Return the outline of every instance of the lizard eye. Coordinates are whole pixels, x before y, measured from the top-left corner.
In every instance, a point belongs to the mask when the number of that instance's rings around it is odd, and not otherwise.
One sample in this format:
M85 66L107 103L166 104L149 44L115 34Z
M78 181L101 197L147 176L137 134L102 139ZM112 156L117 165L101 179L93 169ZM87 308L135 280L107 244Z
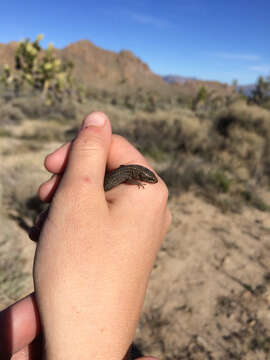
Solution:
M153 175L153 174L146 172L142 175L141 174L141 179L142 181L144 180L145 182L147 177L147 181L152 183L157 181L156 180L156 179Z

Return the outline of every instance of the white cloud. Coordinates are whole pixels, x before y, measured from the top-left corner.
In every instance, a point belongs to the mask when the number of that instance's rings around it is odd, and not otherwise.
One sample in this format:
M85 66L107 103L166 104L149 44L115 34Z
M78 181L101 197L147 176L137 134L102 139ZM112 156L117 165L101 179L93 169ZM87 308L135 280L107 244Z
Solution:
M270 64L263 64L265 65L261 65L253 66L249 67L249 70L255 71L261 73L270 73Z
M162 19L149 15L140 14L136 13L132 13L130 14L132 18L132 19L139 23L147 25L150 25L161 28L167 27L171 27L172 25L170 22L164 19Z
M254 61L257 61L261 59L262 58L258 55L252 54L231 53L232 52L218 52L214 54L216 55L215 56L225 59L236 60Z

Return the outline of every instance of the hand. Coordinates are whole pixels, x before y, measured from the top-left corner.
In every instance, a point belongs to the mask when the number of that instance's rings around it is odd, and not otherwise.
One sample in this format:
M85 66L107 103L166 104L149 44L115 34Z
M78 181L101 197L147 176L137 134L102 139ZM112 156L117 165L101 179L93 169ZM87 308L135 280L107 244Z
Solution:
M111 135L110 123L104 114L94 113L86 118L84 125L90 120L104 119L106 123L102 127L90 126L82 129L73 143L65 145L46 159L46 168L57 175L40 187L40 197L44 200L52 200L49 215L42 230L37 249L34 271L34 276L37 304L43 327L46 346L46 359L75 358L85 359L90 357L122 359L132 339L141 309L149 276L158 250L170 223L170 216L167 206L167 189L161 179L154 185L147 185L144 190L140 190L135 186L121 185L106 193L102 190L106 161L109 168L115 168L122 164L134 163L150 167L140 153L121 137ZM17 329L17 339L14 332L14 343L18 345L13 351L27 344ZM33 316L35 304L29 301L28 307L33 323L38 324L38 316ZM38 327L30 326L32 338L38 331ZM13 312L24 302L20 302L13 308ZM60 174L68 165L60 182Z

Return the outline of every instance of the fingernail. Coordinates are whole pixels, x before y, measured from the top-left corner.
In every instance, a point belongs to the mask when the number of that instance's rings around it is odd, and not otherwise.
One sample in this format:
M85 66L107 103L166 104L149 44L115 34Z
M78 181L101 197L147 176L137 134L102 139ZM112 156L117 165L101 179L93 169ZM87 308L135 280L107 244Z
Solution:
M82 128L85 128L91 126L95 126L100 127L104 126L105 122L107 118L105 114L97 112L96 112L89 114L84 120L82 126Z

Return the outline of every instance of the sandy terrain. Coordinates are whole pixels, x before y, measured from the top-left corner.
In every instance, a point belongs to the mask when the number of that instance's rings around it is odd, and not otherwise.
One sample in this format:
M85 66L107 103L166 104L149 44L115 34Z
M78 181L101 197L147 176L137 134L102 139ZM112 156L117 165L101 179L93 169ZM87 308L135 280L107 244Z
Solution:
M151 280L143 314L137 335L142 348L147 352L166 359L270 359L270 354L270 245L269 241L270 225L269 214L253 210L247 209L240 215L224 215L219 210L190 194L184 194L170 203L173 214L173 224L160 252Z
M257 360L270 359L270 218L268 213L246 207L241 214L223 213L212 205L205 202L191 193L184 193L170 200L170 206L173 216L173 223L157 259L151 278L144 309L136 334L135 343L144 354L149 354L165 359L206 359L225 360L234 359ZM0 229L0 310L33 290L31 274L35 246L28 238L25 229L31 222L32 211L24 212L24 203L35 194L38 184L47 177L42 165L45 154L57 147L56 143L41 147L37 152L24 147L20 150L20 143L10 139L0 138L1 162L0 174L1 178L0 189L1 196Z

